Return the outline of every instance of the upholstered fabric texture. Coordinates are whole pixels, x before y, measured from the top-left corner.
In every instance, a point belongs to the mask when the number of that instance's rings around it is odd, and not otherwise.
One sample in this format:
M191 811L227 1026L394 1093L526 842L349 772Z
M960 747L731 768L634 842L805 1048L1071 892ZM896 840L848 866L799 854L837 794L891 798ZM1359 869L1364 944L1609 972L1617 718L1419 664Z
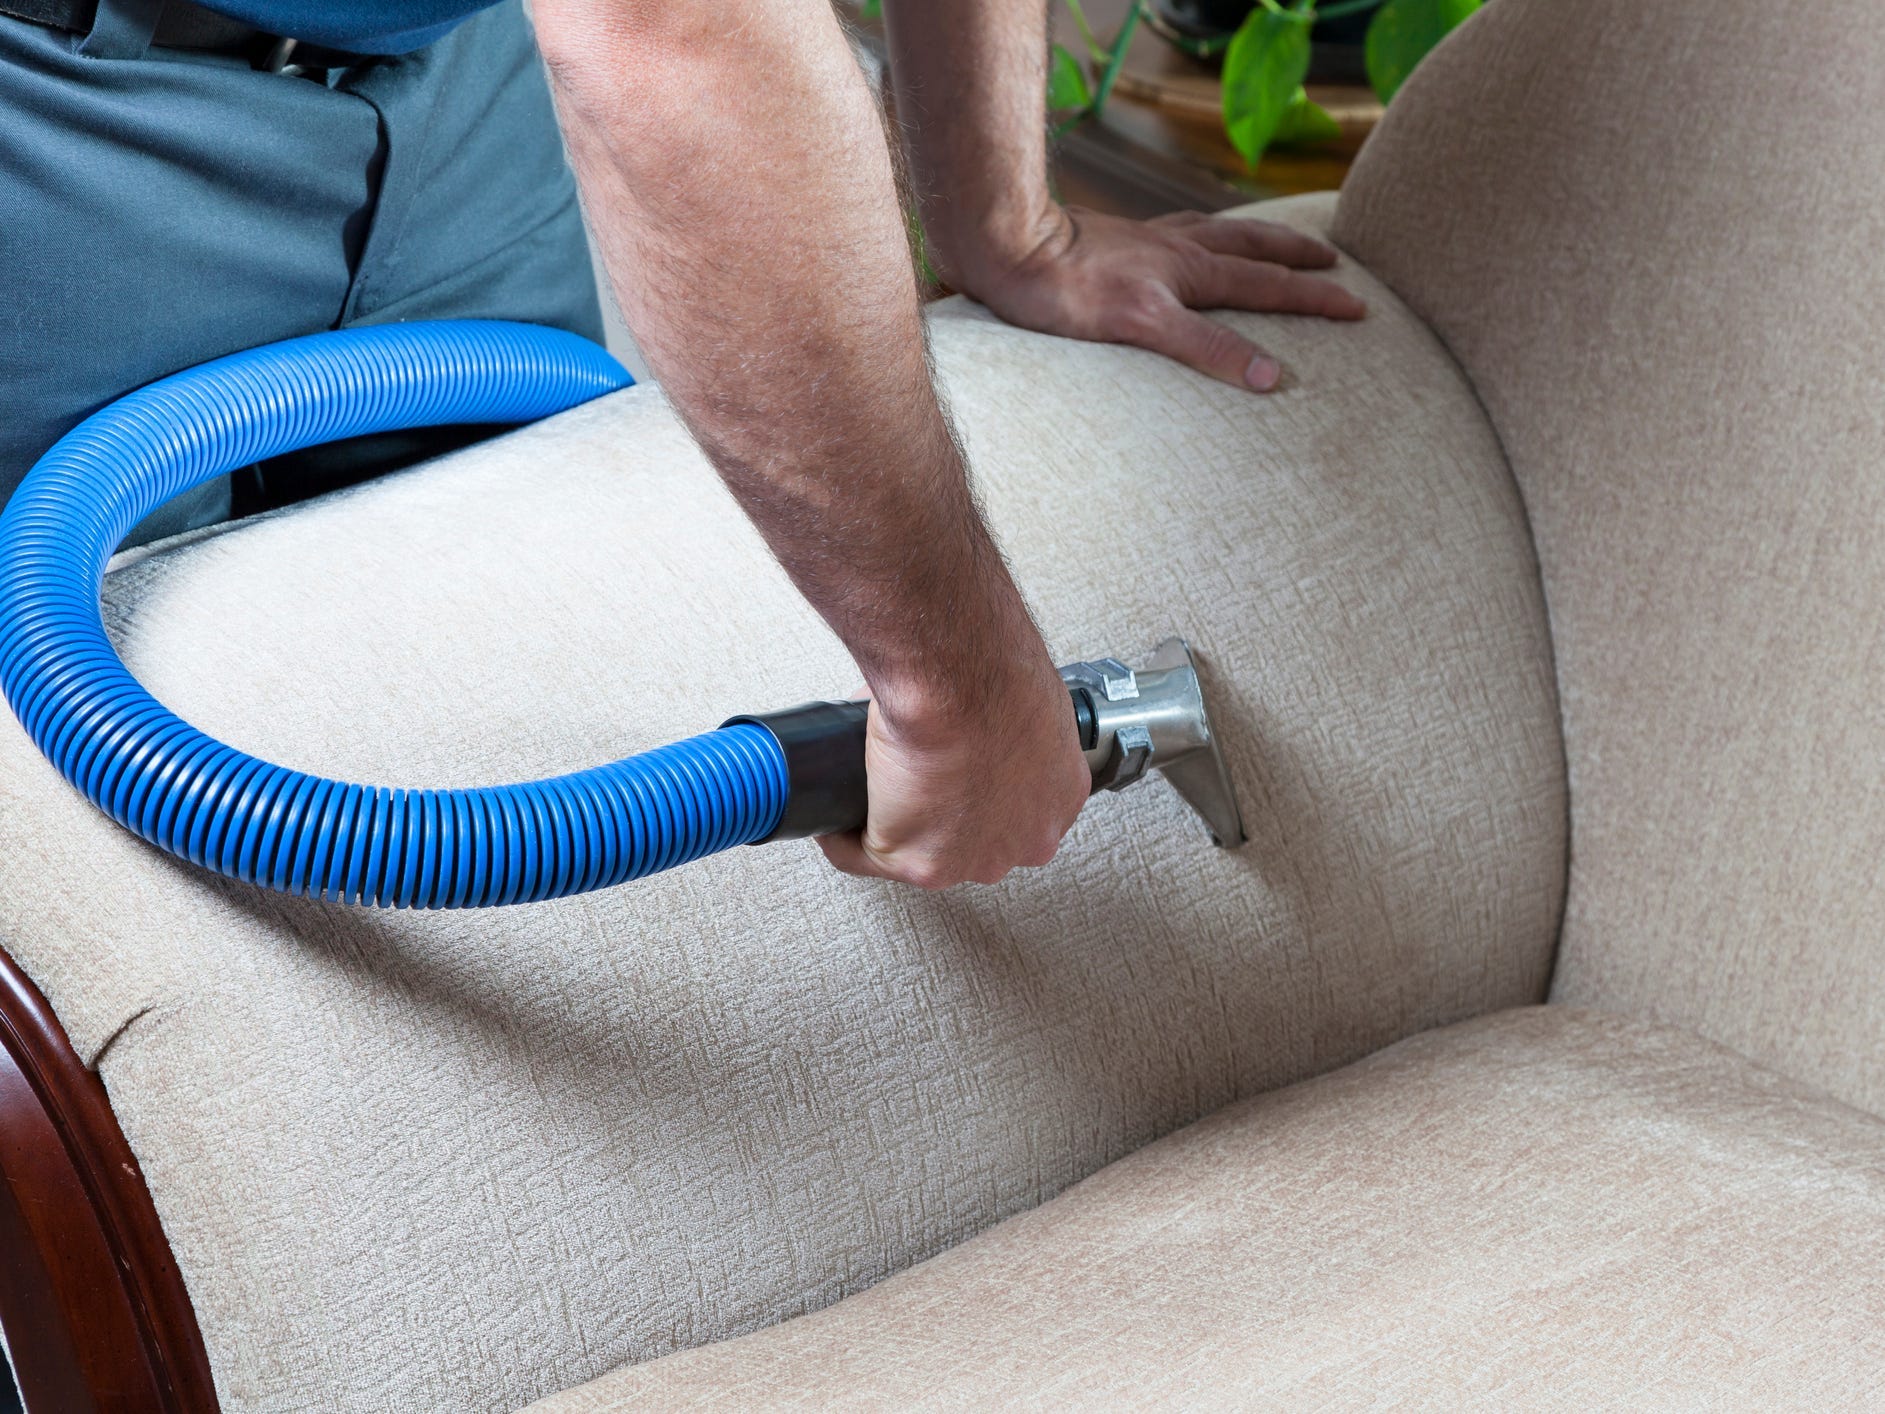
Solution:
M1677 1028L1555 1006L1512 1011L1412 1038L1338 1072L1232 1106L1120 1161L1050 1202L833 1308L745 1337L627 1370L541 1403L532 1414L619 1414L629 1410L1110 1408L1865 1409L1885 1403L1885 1123Z
M217 882L125 835L64 786L10 722L0 734L0 937L44 989L108 1086L190 1286L226 1409L510 1409L615 1368L817 1309L1040 1201L1142 1144L1238 1098L1342 1065L1413 1031L1544 997L1561 900L1565 809L1558 724L1537 574L1510 473L1468 386L1426 329L1352 262L1339 272L1373 307L1362 325L1242 318L1291 368L1286 391L1258 398L1139 352L1027 335L957 301L934 318L935 353L998 531L1061 656L1140 652L1179 629L1200 649L1252 842L1223 853L1162 782L1094 801L1050 869L939 896L834 875L810 844L742 850L654 880L573 901L456 916L358 912ZM654 390L639 389L411 473L143 557L109 577L109 621L131 669L187 719L265 757L350 778L411 785L489 782L565 771L712 726L726 715L849 690L856 670L793 591ZM1277 213L1319 226L1326 200Z
M1885 193L1874 160L1885 148L1884 40L1873 0L1813 4L1501 0L1471 20L1412 77L1349 177L1335 234L1433 324L1474 380L1520 481L1541 558L1565 717L1573 817L1570 892L1554 998L1680 1021L1876 1111L1885 1110L1885 326Z

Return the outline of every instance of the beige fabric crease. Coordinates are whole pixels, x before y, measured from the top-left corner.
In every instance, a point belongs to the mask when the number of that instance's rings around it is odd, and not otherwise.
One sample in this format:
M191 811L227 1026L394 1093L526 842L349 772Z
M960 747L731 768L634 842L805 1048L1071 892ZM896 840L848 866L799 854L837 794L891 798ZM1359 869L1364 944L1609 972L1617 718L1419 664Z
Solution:
M1047 1204L822 1313L619 1373L533 1406L533 1414L612 1414L641 1409L1344 1408L1430 1409L1875 1408L1885 1401L1885 1124L1678 1029L1553 1006L1508 1012L1404 1041L1341 1071L1235 1105L1121 1160Z
M1061 657L1140 651L1177 629L1199 648L1253 840L1223 853L1162 783L1095 801L1049 870L937 897L833 875L810 845L735 852L658 879L573 901L452 916L354 912L213 881L128 837L65 787L15 728L0 729L0 938L52 998L82 1054L96 1058L175 1248L228 1410L509 1410L622 1365L741 1333L829 1304L1042 1200L1156 1137L1244 1096L1346 1063L1411 1032L1544 996L1561 896L1565 810L1560 742L1537 574L1509 470L1466 382L1424 326L1352 262L1337 272L1371 302L1364 325L1239 318L1292 368L1289 390L1258 398L1144 353L1017 332L956 301L934 317L935 354L998 532ZM856 670L785 580L653 389L634 390L411 473L139 559L107 583L111 630L133 672L197 726L283 764L390 785L478 784L579 768L709 727L728 715L847 690ZM1329 201L1270 208L1319 229Z

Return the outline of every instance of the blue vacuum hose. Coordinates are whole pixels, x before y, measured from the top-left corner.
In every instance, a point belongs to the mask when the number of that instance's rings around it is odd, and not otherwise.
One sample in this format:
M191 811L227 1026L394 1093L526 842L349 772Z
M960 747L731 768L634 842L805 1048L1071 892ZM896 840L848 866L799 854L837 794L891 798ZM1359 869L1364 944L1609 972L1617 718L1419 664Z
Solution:
M162 706L130 675L105 634L98 600L107 561L127 532L159 504L211 478L282 453L339 438L447 423L532 421L631 384L631 377L602 349L568 332L500 322L460 321L374 327L311 335L219 359L146 386L90 417L37 462L0 517L0 690L35 743L71 784L124 827L191 864L289 893L378 906L441 908L523 903L599 889L786 832L792 728L753 718L607 765L541 781L476 789L408 790L344 783L267 763L208 737ZM838 813L862 819L862 707L816 703L812 739L841 742L849 793ZM834 816L790 833L840 826Z

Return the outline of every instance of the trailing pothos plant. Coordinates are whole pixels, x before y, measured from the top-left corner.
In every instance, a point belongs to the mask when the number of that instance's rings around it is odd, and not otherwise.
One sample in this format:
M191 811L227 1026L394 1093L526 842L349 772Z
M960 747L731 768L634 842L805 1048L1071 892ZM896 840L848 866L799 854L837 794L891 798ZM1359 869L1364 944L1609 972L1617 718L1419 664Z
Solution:
M1223 56L1222 84L1223 122L1228 138L1252 166L1270 146L1310 145L1339 137L1341 131L1331 115L1308 97L1304 84L1311 56L1311 31L1315 22L1375 10L1364 40L1364 60L1370 83L1383 104L1389 101L1415 66L1445 35L1480 7L1480 0L1298 0L1258 0L1246 19L1228 40L1173 41L1197 57ZM1135 33L1148 14L1151 0L1135 0L1110 44L1101 44L1077 0L1065 0L1087 53L1083 59L1057 43L1051 54L1047 108L1061 117L1056 134L1101 111L1110 96Z

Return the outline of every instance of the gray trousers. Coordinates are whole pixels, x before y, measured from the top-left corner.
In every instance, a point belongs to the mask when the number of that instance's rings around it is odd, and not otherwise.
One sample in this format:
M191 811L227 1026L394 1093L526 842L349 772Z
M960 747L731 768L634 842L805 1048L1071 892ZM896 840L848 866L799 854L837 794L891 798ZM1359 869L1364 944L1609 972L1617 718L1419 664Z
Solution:
M602 326L576 200L531 34L516 0L482 12L420 52L332 71L326 81L257 71L241 58L146 46L122 28L129 0L102 0L91 39L0 16L0 467L2 501L43 451L86 415L136 386L203 360L278 339L352 325L443 317L505 318L558 326L600 339ZM393 468L471 437L448 432L376 439L282 459L238 478L236 493L283 500ZM226 518L233 494L227 479L172 502L134 532L134 542Z

